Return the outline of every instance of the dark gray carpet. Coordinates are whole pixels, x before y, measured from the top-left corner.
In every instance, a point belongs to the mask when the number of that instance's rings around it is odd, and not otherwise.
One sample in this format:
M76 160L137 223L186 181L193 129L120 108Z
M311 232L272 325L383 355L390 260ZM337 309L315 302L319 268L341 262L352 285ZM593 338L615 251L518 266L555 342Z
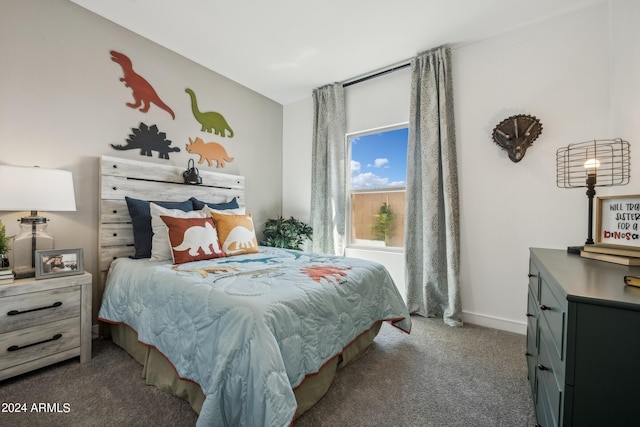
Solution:
M535 425L524 356L525 336L469 325L459 328L446 327L441 320L413 317L413 331L409 336L385 323L369 352L354 364L340 371L327 395L314 407L295 422L294 427L321 426L501 426L510 427ZM66 402L71 410L67 413L0 413L0 426L83 426L194 426L197 416L186 402L146 385L141 377L141 366L109 340L96 339L93 343L93 358L90 363L82 365L75 359L14 378L0 382L0 403L26 403L29 412L33 403L59 403L62 411Z

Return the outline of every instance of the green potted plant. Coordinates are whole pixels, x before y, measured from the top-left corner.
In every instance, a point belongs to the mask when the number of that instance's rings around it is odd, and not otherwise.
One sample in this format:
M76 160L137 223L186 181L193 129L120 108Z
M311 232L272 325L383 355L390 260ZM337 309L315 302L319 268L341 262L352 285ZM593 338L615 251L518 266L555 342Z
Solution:
M260 245L299 250L304 240L312 238L312 227L305 223L292 217L285 219L281 215L277 218L267 220L263 233L264 239Z
M6 233L5 226L0 219L0 269L6 269L10 267L9 261L7 255L9 251L9 238L6 237Z
M388 245L390 240L393 236L395 229L395 213L391 211L391 210L386 202L379 208L379 212L376 216L376 221L372 228L372 231L377 240L381 240L385 242L386 245Z

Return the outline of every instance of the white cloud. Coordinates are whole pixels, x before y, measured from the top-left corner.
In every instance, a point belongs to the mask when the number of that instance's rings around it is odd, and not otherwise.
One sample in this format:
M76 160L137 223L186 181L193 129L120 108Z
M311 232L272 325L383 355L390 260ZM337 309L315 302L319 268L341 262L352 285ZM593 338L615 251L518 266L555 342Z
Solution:
M374 164L368 164L367 167L372 167L379 168L389 164L389 160L386 158L377 158L376 160L375 158Z
M386 158L377 158L375 161L375 167L381 167L389 163L389 160Z
M380 177L370 172L359 174L351 178L351 183L353 187L357 188L361 188L380 187L388 186L388 178Z
M351 175L355 175L360 173L361 167L361 163L353 160L351 160Z

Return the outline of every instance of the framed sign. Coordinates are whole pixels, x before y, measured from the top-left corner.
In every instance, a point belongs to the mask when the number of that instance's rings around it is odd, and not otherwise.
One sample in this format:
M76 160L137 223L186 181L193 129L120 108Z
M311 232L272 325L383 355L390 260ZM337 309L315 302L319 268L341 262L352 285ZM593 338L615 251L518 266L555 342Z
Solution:
M83 261L83 249L64 249L42 250L37 250L35 254L35 261L36 279L43 279L53 277L82 274L84 272Z
M619 196L598 197L596 207L596 233L595 244L624 247L634 249L640 249L640 195L625 195Z

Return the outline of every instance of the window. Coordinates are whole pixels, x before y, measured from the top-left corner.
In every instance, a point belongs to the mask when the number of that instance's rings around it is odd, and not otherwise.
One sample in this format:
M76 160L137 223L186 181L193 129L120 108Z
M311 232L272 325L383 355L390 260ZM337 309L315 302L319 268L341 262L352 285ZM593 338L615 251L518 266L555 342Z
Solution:
M349 246L402 249L404 237L404 224L408 126L404 124L370 131L347 134L347 145L350 161L350 170L347 195L348 201Z

